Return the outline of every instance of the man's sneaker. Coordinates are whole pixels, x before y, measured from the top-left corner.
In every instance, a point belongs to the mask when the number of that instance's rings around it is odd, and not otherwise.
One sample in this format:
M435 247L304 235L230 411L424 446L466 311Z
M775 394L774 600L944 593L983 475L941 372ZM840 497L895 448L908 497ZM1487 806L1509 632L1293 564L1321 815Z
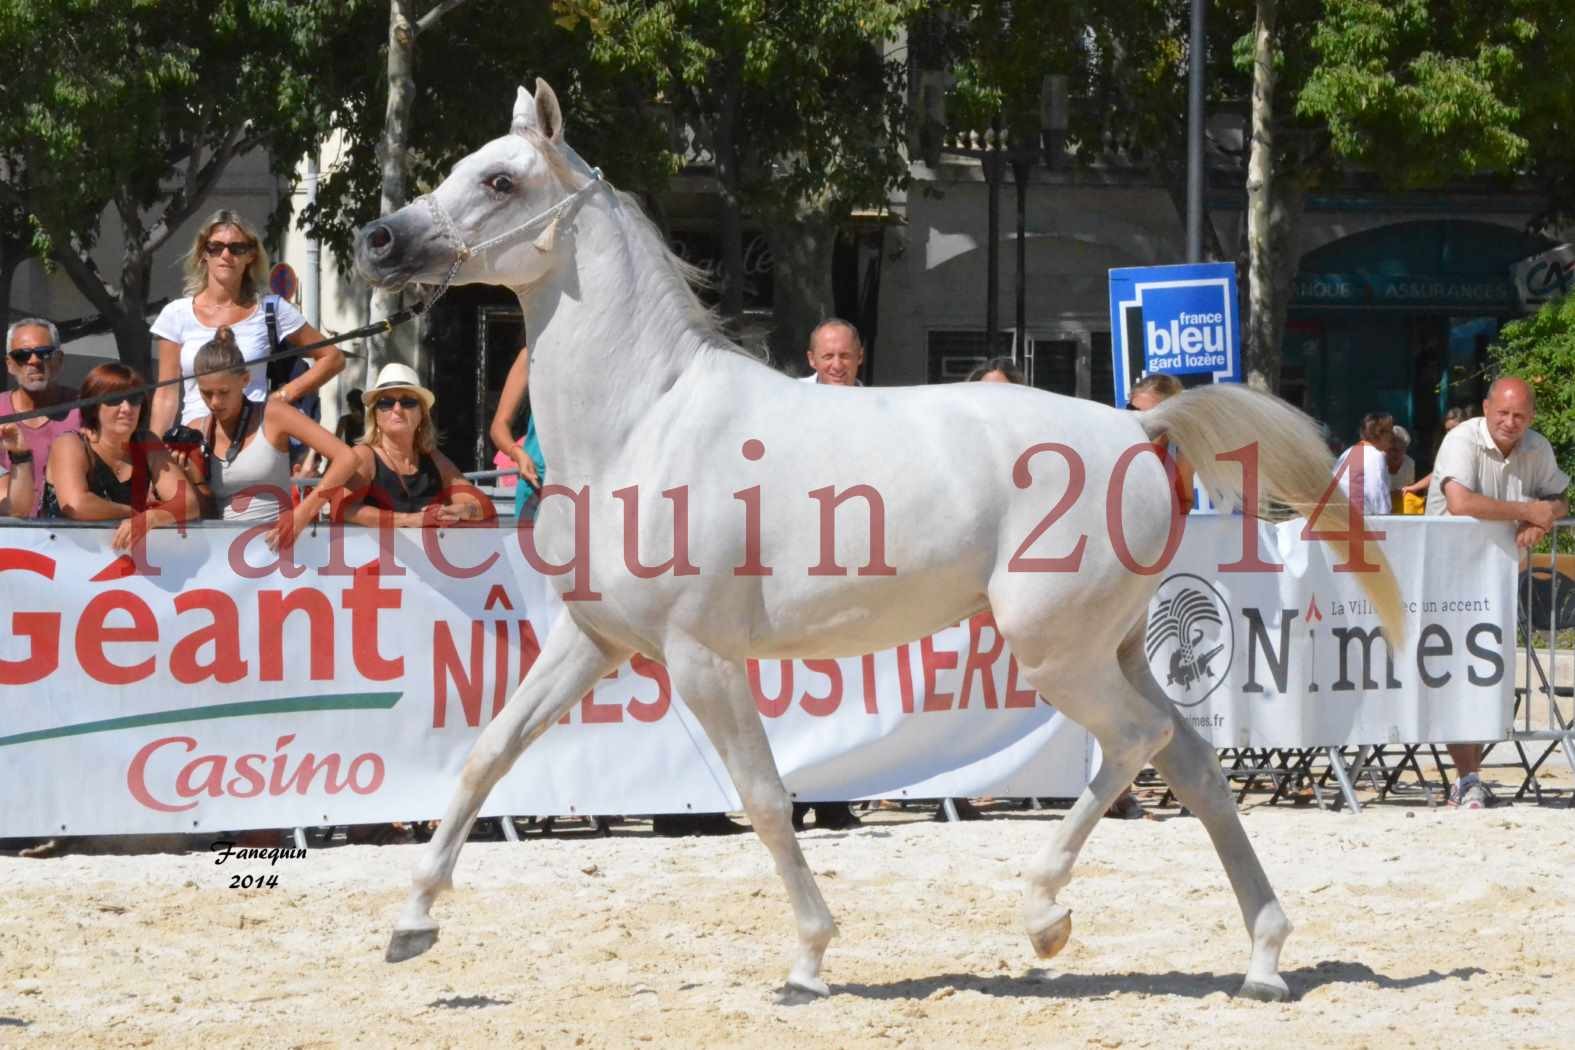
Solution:
M1450 793L1449 806L1464 809L1485 809L1497 802L1491 792L1476 773L1469 773L1459 778Z

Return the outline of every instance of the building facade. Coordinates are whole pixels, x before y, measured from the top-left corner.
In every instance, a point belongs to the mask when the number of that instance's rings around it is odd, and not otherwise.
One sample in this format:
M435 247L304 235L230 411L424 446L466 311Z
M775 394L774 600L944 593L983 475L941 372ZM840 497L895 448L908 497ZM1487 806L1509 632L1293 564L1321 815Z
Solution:
M1443 408L1481 401L1487 348L1502 325L1526 312L1512 275L1515 264L1553 246L1557 241L1527 231L1539 203L1527 194L1417 193L1312 194L1306 201L1295 239L1298 264L1283 347L1282 395L1328 425L1334 437L1350 441L1364 412L1386 409L1415 433L1415 445L1428 460ZM1017 354L1037 387L1114 404L1108 270L1185 262L1185 222L1165 189L1137 174L1053 172L1037 166L1025 186L1026 325L1021 340L1014 333L1017 257L1014 186L1008 173L1001 191L997 303L1000 331L995 348L986 347L988 190L979 161L946 159L934 168L915 162L914 181L887 231L881 271L879 384L953 382L990 354ZM1239 189L1210 195L1208 215L1228 251L1245 239L1245 194Z

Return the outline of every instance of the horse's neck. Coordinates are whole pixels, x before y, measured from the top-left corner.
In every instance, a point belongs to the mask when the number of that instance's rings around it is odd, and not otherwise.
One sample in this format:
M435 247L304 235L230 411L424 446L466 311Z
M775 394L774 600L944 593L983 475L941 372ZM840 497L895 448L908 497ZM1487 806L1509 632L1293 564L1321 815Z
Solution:
M581 212L571 263L537 284L518 290L531 345L530 389L532 408L551 480L575 485L594 477L623 450L633 430L710 341L704 331L692 322L681 279L667 267L653 245L645 244L600 202Z

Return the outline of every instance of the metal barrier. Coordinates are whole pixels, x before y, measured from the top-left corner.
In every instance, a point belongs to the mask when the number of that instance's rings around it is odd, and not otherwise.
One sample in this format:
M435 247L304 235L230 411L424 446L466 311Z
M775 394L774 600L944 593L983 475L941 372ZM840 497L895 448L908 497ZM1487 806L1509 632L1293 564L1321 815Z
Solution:
M1575 517L1558 521L1549 539L1549 553L1524 555L1519 570L1519 596L1513 649L1505 654L1516 675L1514 709L1506 737L1487 743L1487 751L1504 744L1513 748L1523 779L1511 798L1517 802L1530 794L1541 804L1548 794L1537 776L1551 756L1560 750L1571 772L1575 774ZM1418 791L1433 805L1448 797L1450 771L1440 744L1379 744L1356 747L1224 749L1218 753L1226 779L1239 784L1238 803L1261 784L1272 788L1268 802L1273 805L1305 787L1320 807L1337 808L1343 803L1353 814L1361 811L1355 787L1364 780L1379 800L1408 789L1401 779L1410 774ZM1574 788L1564 801L1575 808ZM1436 774L1436 783L1428 777L1427 766ZM1573 553L1557 553L1565 546Z
M1566 544L1575 548L1575 517L1558 521L1551 535L1550 553L1528 555L1521 569L1516 661L1517 671L1516 705L1509 738L1527 775L1514 797L1520 800L1530 789L1540 803L1544 791L1536 775L1555 750L1562 749L1566 763L1575 772L1575 554L1562 555L1557 552ZM1575 793L1569 803L1575 806Z
M496 482L508 478L520 479L521 475L518 469L513 469L464 472L462 476L468 481L475 483L478 490L492 501L496 515L501 518L514 516L514 489L495 485L488 486L480 483L490 481ZM294 488L304 490L320 485L323 479L319 476L293 477L290 482Z

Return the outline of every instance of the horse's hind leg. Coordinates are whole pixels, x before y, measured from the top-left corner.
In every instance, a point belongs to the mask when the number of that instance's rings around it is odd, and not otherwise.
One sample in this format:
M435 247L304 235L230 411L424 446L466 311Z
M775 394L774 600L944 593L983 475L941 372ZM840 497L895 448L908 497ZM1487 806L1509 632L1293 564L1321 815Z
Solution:
M502 712L483 730L463 768L460 783L439 826L418 863L410 893L397 921L385 956L388 962L403 961L425 952L437 939L437 925L429 913L437 894L449 887L459 852L487 795L527 746L571 704L581 698L608 671L629 655L625 652L608 652L582 631L565 612L556 622L537 660Z
M1266 1001L1283 1001L1290 993L1278 970L1280 952L1292 928L1249 841L1212 747L1181 717L1152 678L1147 663L1140 654L1123 660L1123 668L1134 686L1148 696L1155 707L1169 715L1176 727L1170 743L1155 755L1152 762L1182 803L1201 820L1210 837L1236 894L1252 944L1252 953L1240 995Z
M798 952L787 979L787 992L825 997L830 989L818 975L825 950L836 931L834 921L801 850L791 824L792 804L779 774L742 665L723 658L694 643L668 644L665 655L677 689L715 747L737 790L753 828L769 850L790 897L798 929Z
M1030 681L1065 714L1092 732L1102 747L1101 767L1058 828L1053 839L1028 867L1024 914L1025 926L1037 955L1047 958L1059 953L1071 936L1071 911L1055 899L1069 881L1077 856L1103 815L1155 752L1168 743L1174 726L1169 718L1157 711L1135 691L1114 666L1093 675L1066 675L1053 668L1042 666L1026 673ZM1069 680L1079 683L1075 693L1064 688Z

